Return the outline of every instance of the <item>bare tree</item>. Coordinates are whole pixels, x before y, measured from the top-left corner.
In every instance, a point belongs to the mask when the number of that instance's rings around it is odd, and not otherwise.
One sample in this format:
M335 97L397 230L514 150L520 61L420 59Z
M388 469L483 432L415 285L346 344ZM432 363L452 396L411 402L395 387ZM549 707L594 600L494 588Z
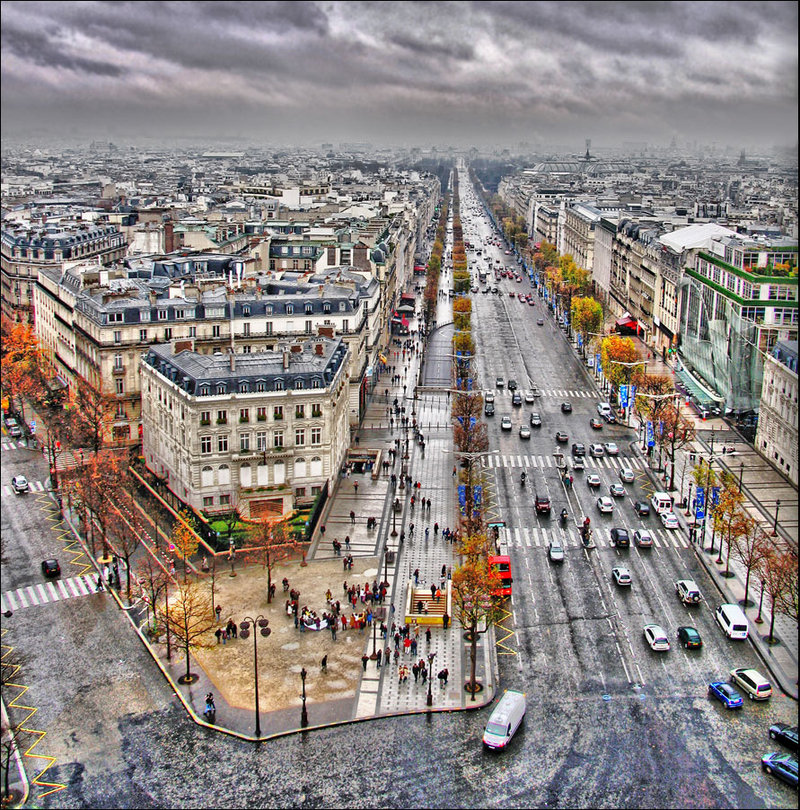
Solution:
M291 528L286 522L274 523L264 521L253 525L249 533L249 538L253 545L247 550L257 559L261 559L267 574L267 600L270 604L273 590L272 573L276 565L296 550L298 546Z
M157 617L162 596L170 579L168 573L161 563L152 554L147 553L138 561L136 570L138 583L142 591L143 598L148 607L148 621L150 632L154 634L158 631L154 623Z
M208 594L196 581L178 582L168 606L162 613L168 630L183 648L186 662L186 673L178 680L183 683L191 683L197 680L197 676L190 672L190 653L192 649L200 649L210 647L208 632L214 625L214 614Z
M753 571L757 569L770 545L769 539L757 521L747 516L742 520L742 531L733 549L734 556L741 561L746 571L746 576L744 597L742 601L744 606L748 608L749 602L748 598L750 581Z

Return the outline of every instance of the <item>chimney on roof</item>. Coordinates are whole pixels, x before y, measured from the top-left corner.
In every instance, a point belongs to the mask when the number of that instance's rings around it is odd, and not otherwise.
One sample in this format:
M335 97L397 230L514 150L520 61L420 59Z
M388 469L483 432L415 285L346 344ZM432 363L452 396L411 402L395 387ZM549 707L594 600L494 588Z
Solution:
M318 335L330 338L334 338L334 328L329 325L318 325L317 330Z
M324 352L324 347L322 343L318 343L316 344L315 345L315 351L316 355L321 356L323 356Z
M284 371L288 370L289 366L289 352L285 350L283 352L283 367Z
M300 344L294 343L296 344L292 344L291 349L291 353L296 354L302 353L304 347Z
M236 364L235 353L232 349L229 354L230 369L232 372L236 370Z
M149 292L149 299L151 306L155 306L157 302L157 294L155 291L151 290Z

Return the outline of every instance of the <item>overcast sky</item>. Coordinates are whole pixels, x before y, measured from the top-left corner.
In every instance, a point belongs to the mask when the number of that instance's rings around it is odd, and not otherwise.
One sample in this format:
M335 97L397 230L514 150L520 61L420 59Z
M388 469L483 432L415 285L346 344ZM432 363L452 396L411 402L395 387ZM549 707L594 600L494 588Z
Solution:
M797 144L798 10L793 2L8 2L2 2L2 136L49 131L94 139L152 136L236 136L268 143L313 144L346 140L393 144L515 145L519 141L581 145L587 136L599 147L640 140L666 145L673 138L744 147Z

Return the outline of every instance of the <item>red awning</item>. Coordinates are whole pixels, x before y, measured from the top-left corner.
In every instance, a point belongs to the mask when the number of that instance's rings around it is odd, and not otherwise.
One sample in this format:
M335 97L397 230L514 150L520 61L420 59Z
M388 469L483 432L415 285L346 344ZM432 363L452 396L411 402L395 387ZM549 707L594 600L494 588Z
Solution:
M620 326L624 327L635 328L637 324L636 320L629 316L616 320L616 326L620 327Z

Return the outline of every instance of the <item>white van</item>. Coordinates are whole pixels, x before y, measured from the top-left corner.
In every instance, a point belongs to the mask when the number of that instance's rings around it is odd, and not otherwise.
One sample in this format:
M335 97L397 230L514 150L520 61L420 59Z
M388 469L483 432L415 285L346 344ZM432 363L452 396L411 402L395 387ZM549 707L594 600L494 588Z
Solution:
M654 492L651 498L651 503L653 508L657 514L673 511L673 503L669 494L665 492Z
M748 621L744 613L738 605L726 603L719 606L715 612L715 616L718 622L725 633L730 639L739 640L745 640L748 636Z
M483 737L483 744L489 748L496 749L504 748L509 742L518 728L524 717L526 709L525 694L514 690L505 690L504 694L489 717Z

